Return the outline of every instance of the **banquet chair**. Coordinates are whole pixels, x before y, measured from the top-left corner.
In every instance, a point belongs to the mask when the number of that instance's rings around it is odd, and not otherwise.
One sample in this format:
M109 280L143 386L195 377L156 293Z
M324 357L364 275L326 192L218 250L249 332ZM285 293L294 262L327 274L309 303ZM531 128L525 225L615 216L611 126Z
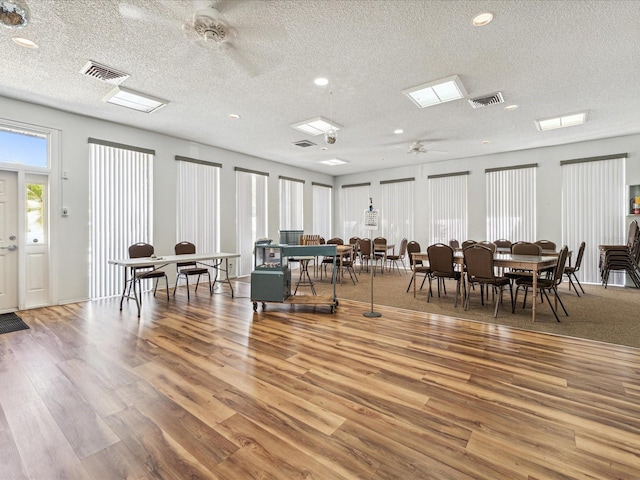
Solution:
M405 238L403 238L400 244L400 249L398 254L395 253L387 255L386 259L389 264L390 271L394 265L399 274L400 272L398 262L399 260L403 265L404 270L406 274L406 265L404 259L406 255L408 240Z
M340 278L343 278L343 274L345 270L349 273L350 278L354 286L358 280L354 267L355 263L357 244L352 244L350 249L345 253L341 257L339 261L342 270L341 273Z
M359 246L360 258L361 262L360 267L360 272L362 272L363 267L366 267L366 271L369 272L369 264L372 263L373 272L375 275L375 264L382 258L372 253L372 243L371 239L367 238L363 238L358 241ZM381 267L382 269L382 262Z
M133 287L134 296L140 306L142 303L142 299L138 292L136 287L139 287L141 292L141 281L149 279L155 279L153 294L155 298L158 285L159 279L164 277L166 288L167 301L169 297L168 277L164 271L154 267L131 267L132 279L129 288ZM154 253L154 247L148 243L139 242L128 247L129 258L142 258L151 257Z
M384 237L377 237L373 239L374 250L373 254L375 258L376 262L379 261L381 262L381 273L384 273L384 265L386 264L387 250L387 239Z
M580 245L577 256L575 265L573 266L569 265L564 268L564 273L567 277L569 281L569 288L573 287L574 290L578 297L580 297L580 295L575 284L573 281L574 279L584 294L585 292L578 279L575 273L580 270L582 259L584 254L585 246L585 242L582 242Z
M494 242L486 241L487 240L476 243L483 246L484 246L488 248L495 254L497 249L497 245Z
M438 289L438 297L440 297L442 283L444 294L446 294L446 290L444 286L444 280L448 278L456 280L456 289L455 308L457 305L461 290L462 273L454 268L454 250L449 246L442 243L438 243L429 246L427 249L430 267L429 284L429 292L426 299L429 303L429 297L433 296L432 289L432 279L436 278Z
M416 293L416 277L422 274L423 278L420 289L421 291L425 282L431 271L429 265L424 264L422 260L415 260L412 258L412 254L421 252L421 247L419 243L415 241L410 241L407 245L407 254L411 263L412 275L411 279L406 291L409 292L412 284L414 285L414 298Z
M510 249L512 245L512 242L506 239L500 239L493 241L497 248L504 249Z
M542 250L551 250L555 251L556 249L556 245L554 242L547 240L538 240L534 242L535 244L540 246Z
M531 242L519 241L511 245L511 253L514 255L528 255L541 256L541 246ZM504 273L504 276L513 280L513 281L523 277L530 277L534 274L531 270L513 269Z
M458 240L454 239L451 239L449 242L449 246L455 250L460 248L460 244Z
M511 298L511 308L513 313L513 294L512 285L508 277L495 276L494 259L494 254L490 249L482 245L476 244L470 246L463 251L465 265L468 279L466 288L464 309L468 310L470 303L471 289L470 285L476 283L480 284L481 298L481 302L484 306L484 290L486 285L488 291L489 286L499 289L499 294L495 300L494 317L497 317L498 310L503 300L504 287L509 286Z
M541 297L544 295L557 321L560 322L557 312L557 304L559 301L566 316L568 316L568 312L559 296L557 288L562 281L567 257L568 257L568 247L565 245L561 250L559 254L557 263L553 270L552 278L537 278L537 289L539 290ZM514 310L517 299L518 291L521 286L525 288L525 292L523 304L525 308L528 288L533 286L533 277L523 277L516 280L516 289L514 301ZM556 308L551 302L547 292L553 292L555 299ZM534 296L538 292L533 292Z
M478 243L474 240L466 240L462 242L461 248L464 249L472 245Z
M323 270L325 275L328 264L333 267L334 256L324 256L320 263L320 275L321 281L323 276ZM326 245L344 245L343 239L339 237L334 237L326 241Z
M209 291L212 291L211 277L209 269L210 268L198 266L197 261L189 261L176 263L176 270L177 276L173 294L175 296L176 291L180 278L184 278L186 283L188 301L190 298L189 277L193 276L197 276L195 289L196 293L201 276L206 275L209 283ZM196 248L194 244L189 242L183 241L174 246L175 255L192 254L196 254Z
M626 271L634 283L637 288L640 288L640 268L639 264L640 256L640 229L636 220L630 222L628 236L626 245L599 245L600 257L599 265L602 283L607 288L609 276L611 271L622 270Z

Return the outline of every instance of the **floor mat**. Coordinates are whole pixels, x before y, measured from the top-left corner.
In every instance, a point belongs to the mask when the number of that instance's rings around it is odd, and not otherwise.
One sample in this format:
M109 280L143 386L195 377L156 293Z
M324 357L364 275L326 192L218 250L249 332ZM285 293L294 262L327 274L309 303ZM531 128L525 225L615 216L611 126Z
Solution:
M18 316L14 313L7 313L3 314L0 314L0 334L8 333L23 330L31 328Z

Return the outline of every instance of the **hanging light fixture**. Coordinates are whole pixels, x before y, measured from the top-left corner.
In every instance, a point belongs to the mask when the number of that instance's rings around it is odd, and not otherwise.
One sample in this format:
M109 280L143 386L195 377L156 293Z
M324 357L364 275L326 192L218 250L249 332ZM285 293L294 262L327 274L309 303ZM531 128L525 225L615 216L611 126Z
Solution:
M336 142L337 138L337 132L333 126L331 126L331 128L325 132L325 136L324 136L326 144L333 144ZM332 92L329 92L330 100L330 117L329 117L331 122L333 121L332 116Z
M29 23L30 17L30 11L25 0L0 0L0 25L12 29L17 29L25 27Z

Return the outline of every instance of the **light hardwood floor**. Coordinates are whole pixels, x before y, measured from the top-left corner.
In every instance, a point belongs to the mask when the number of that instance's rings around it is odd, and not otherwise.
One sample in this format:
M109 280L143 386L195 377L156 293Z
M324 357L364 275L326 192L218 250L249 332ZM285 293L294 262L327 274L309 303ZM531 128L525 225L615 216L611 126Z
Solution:
M247 284L238 283L235 300L226 294L191 293L190 303L183 289L167 304L162 291L156 298L146 294L140 319L130 302L120 313L117 299L19 312L32 329L0 336L0 479L7 479L264 479L509 479L640 479L640 350L377 306L382 318L366 319L367 304L342 301L334 315L328 308L271 304L254 315Z

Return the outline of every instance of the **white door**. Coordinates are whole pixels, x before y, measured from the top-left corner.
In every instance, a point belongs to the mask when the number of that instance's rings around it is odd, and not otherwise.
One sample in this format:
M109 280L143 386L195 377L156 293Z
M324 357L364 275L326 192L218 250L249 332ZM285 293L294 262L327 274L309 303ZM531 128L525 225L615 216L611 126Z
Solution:
M18 222L17 173L13 172L0 171L0 313L18 310Z

